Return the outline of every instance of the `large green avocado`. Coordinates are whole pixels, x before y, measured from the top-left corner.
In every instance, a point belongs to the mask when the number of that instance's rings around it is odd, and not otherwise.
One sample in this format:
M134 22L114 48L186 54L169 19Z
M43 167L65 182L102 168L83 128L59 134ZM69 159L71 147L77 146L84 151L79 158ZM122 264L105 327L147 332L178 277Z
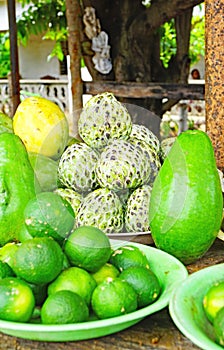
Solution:
M1 246L17 238L19 232L24 221L23 212L28 201L40 191L40 187L28 158L28 154L24 145L19 137L12 133L2 133L0 136L0 246Z
M154 182L151 194L149 209L149 221L152 237L155 243L156 247L173 255L186 264L192 263L202 256L210 247L213 243L219 231L222 222L223 200L220 179L217 170L213 147L208 136L205 132L197 130L187 130L178 136L162 166Z

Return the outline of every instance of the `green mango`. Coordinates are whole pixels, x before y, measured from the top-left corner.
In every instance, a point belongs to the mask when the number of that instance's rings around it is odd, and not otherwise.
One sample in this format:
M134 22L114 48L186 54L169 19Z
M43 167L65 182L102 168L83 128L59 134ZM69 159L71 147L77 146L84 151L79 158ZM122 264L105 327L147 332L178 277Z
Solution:
M20 231L24 221L23 212L28 201L40 191L40 187L28 158L28 154L24 145L19 137L12 133L2 133L0 136L0 246L2 246L9 242L17 239L18 232Z
M223 201L220 178L219 177L213 148L209 137L205 132L197 130L187 130L179 135L170 150L154 182L151 194L149 209L149 223L152 237L155 243L156 247L167 252L176 257L185 264L191 263L203 256L213 243L218 234L222 221Z
M28 152L29 159L40 185L42 191L45 192L52 191L56 189L58 185L58 177L57 173L58 167L58 161L56 161L44 155L31 152Z
M13 125L12 118L9 117L9 116L2 112L0 112L0 134L3 133L7 132L9 133L13 133Z

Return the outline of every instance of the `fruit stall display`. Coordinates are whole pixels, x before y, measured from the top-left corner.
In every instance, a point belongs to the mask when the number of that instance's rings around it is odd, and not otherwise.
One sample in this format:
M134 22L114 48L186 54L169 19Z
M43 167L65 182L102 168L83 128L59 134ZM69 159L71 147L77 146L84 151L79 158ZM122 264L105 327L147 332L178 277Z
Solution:
M150 235L157 250L164 251L185 265L197 261L208 251L223 228L223 200L221 172L217 169L212 143L205 132L197 130L187 130L175 138L160 141L158 137L144 125L134 124L128 111L111 93L105 92L91 98L83 108L78 122L79 138L70 137L67 118L57 105L41 97L30 97L20 103L13 118L0 113L0 166L1 178L0 243L0 290L7 296L17 290L12 307L12 299L4 297L0 303L0 319L11 322L40 322L44 324L64 324L111 318L135 312L158 300L162 294L160 277L154 271L144 253L133 245L113 249L107 235L130 233L139 234L144 232ZM70 280L81 280L78 286L70 285ZM26 295L27 301L23 304L19 296ZM71 308L78 310L71 317ZM220 321L219 328L224 326Z

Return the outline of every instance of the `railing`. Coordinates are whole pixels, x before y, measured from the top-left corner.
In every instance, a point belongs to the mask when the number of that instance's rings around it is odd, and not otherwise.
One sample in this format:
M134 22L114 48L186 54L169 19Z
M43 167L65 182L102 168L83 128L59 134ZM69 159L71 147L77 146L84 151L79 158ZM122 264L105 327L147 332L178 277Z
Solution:
M191 84L183 86L182 89L178 89L175 85L164 84L158 85L148 84L140 85L131 83L123 84L117 84L113 82L104 82L103 84L98 82L84 82L84 93L91 94L99 93L103 91L109 91L114 92L116 96L124 96L124 93L134 97L138 96L138 94L146 94L142 97L146 97L169 98L183 98L172 109L163 116L163 121L177 124L179 132L186 129L189 123L193 123L195 126L203 129L205 122L205 102L203 98L204 86L204 82L200 82L200 84L194 83L194 85L191 80ZM21 99L25 98L31 95L39 95L51 100L60 106L63 111L69 116L69 97L68 80L28 80L20 79ZM0 110L8 114L10 95L7 79L3 80L0 80Z
M58 104L63 111L67 113L69 110L68 84L68 80L24 80L20 80L21 95L21 99L22 99L31 95L39 95L53 101ZM8 80L6 79L4 80L0 80L0 108L3 112L8 113L9 109L10 92L8 85Z

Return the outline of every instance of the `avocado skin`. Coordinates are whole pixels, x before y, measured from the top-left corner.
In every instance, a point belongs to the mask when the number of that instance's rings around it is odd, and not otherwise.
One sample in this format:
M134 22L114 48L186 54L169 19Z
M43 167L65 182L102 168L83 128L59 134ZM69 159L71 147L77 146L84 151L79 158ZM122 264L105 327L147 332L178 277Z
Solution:
M29 161L28 154L24 145L19 137L12 133L2 133L0 136L0 246L2 246L8 242L15 240L22 226L24 220L23 213L25 207L29 199L33 197L36 193L40 191L40 187L37 181L32 167Z
M152 237L157 248L165 251L176 257L186 265L191 263L203 256L213 243L219 231L222 222L223 200L220 180L218 173L212 144L208 136L205 132L197 130L187 130L178 136L162 166L154 182L151 194L149 209L149 221Z

